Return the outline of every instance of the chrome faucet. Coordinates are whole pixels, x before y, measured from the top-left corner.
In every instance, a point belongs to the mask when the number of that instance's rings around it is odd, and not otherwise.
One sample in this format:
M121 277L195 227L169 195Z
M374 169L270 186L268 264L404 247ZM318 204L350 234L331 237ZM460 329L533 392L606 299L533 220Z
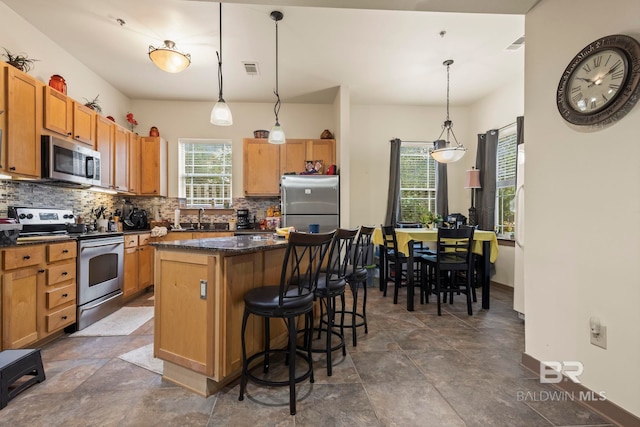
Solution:
M199 208L198 213L198 217L197 228L199 231L202 227L201 223L204 216L205 211L204 208Z

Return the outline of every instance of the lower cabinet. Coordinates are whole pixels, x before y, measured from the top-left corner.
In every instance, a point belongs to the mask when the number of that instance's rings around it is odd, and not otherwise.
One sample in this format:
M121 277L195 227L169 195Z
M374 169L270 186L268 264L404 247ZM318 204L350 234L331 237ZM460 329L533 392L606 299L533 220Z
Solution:
M151 239L150 233L144 233L142 234L131 234L125 235L124 273L123 290L124 297L127 297L145 289L149 286L153 284L154 252L154 248L148 245Z
M2 279L1 296L2 330L1 349L24 348L76 322L76 265L77 245L75 241L47 244L2 249Z

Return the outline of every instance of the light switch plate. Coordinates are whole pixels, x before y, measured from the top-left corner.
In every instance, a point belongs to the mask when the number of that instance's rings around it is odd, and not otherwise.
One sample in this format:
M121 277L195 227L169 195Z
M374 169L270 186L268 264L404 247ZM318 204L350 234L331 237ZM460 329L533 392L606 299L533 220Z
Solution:
M600 331L599 335L591 334L591 344L602 348L605 349L607 348L607 341L606 326L602 326L600 327Z

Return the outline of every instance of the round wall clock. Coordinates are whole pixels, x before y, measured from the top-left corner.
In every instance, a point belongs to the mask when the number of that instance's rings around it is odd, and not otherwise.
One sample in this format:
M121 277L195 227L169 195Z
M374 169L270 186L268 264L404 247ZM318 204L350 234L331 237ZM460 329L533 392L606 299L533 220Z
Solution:
M563 73L557 89L557 106L560 113L567 122L577 125L586 126L594 125L603 126L621 119L634 107L640 97L640 43L633 38L625 35L610 35L594 41L581 50L571 61Z

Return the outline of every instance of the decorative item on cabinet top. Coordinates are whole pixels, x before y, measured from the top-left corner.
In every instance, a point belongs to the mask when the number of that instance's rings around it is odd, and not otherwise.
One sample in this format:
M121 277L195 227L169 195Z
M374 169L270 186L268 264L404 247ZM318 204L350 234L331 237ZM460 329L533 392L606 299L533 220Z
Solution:
M102 109L98 102L99 94L93 99L91 100L86 99L88 98L83 98L86 102L84 105L89 108L96 111L98 113L102 113Z
M332 132L327 129L326 129L322 132L321 137L321 139L334 139L334 134L333 136Z
M149 134L150 137L158 137L160 136L158 128L156 126L152 126L150 129Z
M254 133L254 138L265 138L265 139L269 137L269 131L267 130L256 130L252 133Z
M38 61L40 60L29 58L27 54L14 54L7 49L8 48L3 48L5 52L4 54L0 54L6 59L8 64L26 73L28 73L34 66L34 62Z
M48 84L49 86L66 95L67 93L67 86L65 80L62 76L56 74L51 76Z

